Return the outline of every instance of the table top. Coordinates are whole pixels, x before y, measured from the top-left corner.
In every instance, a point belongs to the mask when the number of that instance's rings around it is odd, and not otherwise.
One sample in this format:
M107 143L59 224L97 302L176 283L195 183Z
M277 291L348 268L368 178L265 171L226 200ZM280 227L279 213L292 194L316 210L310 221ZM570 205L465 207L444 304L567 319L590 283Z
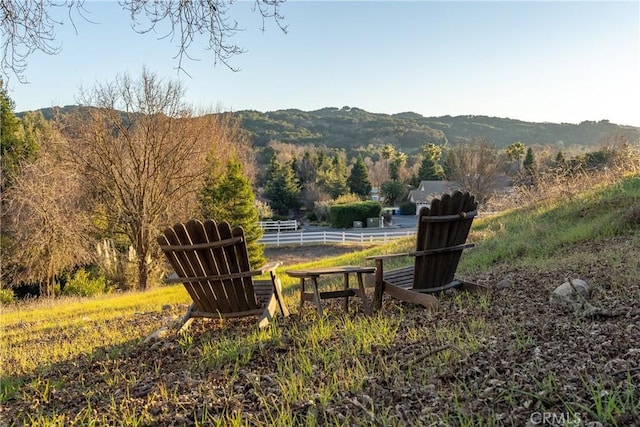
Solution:
M290 270L284 272L291 277L309 277L332 274L364 273L375 273L375 267L353 266L349 265L347 266L340 266L328 267L312 268L296 270Z

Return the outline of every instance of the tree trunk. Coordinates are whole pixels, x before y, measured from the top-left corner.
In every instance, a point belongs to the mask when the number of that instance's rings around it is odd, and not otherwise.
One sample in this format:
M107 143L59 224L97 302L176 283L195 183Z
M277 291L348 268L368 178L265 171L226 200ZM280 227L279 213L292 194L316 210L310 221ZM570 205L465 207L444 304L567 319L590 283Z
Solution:
M148 269L146 259L146 253L142 254L138 253L137 261L138 265L138 289L143 291L147 289L148 273Z

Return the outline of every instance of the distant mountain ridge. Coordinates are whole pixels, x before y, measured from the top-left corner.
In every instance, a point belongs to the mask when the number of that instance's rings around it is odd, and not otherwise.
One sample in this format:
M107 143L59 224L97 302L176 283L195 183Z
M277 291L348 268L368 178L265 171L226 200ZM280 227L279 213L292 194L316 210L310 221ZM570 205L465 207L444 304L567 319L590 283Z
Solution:
M372 113L356 107L327 107L313 111L305 111L297 109L286 109L267 112L244 110L231 113L242 120L242 127L252 135L254 146L263 147L273 140L300 145L312 144L345 149L350 152L372 144L391 144L408 154L421 149L425 143L444 144L455 144L475 138L485 138L501 149L518 140L529 146L551 146L561 150L577 147L594 147L599 145L606 136L624 135L633 143L640 141L640 127L614 124L606 120L596 121L584 121L579 124L559 123L539 123L477 115L426 117L413 112L405 112L394 114ZM47 119L53 118L54 108L39 109ZM60 107L59 112L64 113L83 107L75 106Z
M640 140L640 128L631 126L613 124L606 120L598 121L585 121L579 124L557 123L535 123L512 119L470 115L460 116L425 117L413 112L405 112L392 115L368 112L358 108L344 107L340 109L331 107L313 111L305 111L294 109L280 110L264 113L252 110L239 111L234 113L242 119L243 127L251 133L257 146L264 146L272 139L299 145L308 143L350 149L378 142L389 143L408 153L418 150L426 143L453 144L479 137L484 138L501 148L519 140L528 145L550 145L562 149L574 146L587 147L597 146L604 137L616 134L626 135L632 143Z

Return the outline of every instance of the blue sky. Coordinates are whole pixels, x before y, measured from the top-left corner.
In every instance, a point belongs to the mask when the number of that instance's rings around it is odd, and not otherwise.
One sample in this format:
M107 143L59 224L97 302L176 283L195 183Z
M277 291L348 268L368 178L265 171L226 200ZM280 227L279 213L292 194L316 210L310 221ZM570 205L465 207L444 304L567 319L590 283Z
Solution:
M471 2L392 1L320 2L290 0L281 7L289 33L285 34L271 21L267 21L266 32L260 31L261 18L251 11L252 2L241 1L232 5L231 14L245 30L232 39L247 51L229 61L242 71L235 72L220 64L214 67L211 54L195 44L189 54L201 60L183 64L191 77L176 72L175 43L152 34L138 35L131 30L128 15L114 2L86 2L92 24L75 17L78 35L68 21L56 31L63 51L55 57L37 53L30 57L26 75L30 83L22 86L14 78L10 83L10 95L19 111L75 103L80 87L113 80L121 72L139 75L143 66L163 77L180 80L186 89L185 101L199 108L229 111L252 109L263 111L292 108L305 110L349 106L380 113L412 111L427 116L458 115L485 115L540 122L576 122L607 119L618 124L640 125L640 2L533 1Z

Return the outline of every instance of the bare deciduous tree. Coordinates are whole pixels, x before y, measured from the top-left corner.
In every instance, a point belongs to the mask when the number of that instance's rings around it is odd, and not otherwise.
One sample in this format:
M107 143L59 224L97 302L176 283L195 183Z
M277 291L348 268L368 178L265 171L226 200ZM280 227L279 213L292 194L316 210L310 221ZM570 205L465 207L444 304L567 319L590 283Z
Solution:
M178 69L184 71L183 58L192 58L188 48L199 38L206 40L207 49L213 52L214 63L220 62L232 68L228 61L231 57L243 52L242 48L228 40L237 32L242 30L237 22L230 17L230 6L235 2L231 0L186 1L178 0L150 1L146 0L119 0L119 6L130 15L133 31L142 34L153 31L159 34L159 38L177 39L177 52L174 58L178 59ZM64 23L55 19L54 8L64 8L68 10L68 19L73 26L75 14L77 19L85 19L85 0L0 0L0 29L2 33L2 59L0 68L5 78L12 74L22 82L26 82L25 72L29 55L38 51L51 55L59 53L62 46L56 42L56 27ZM286 32L280 9L285 0L255 0L254 9L262 16L264 30L266 19L273 19L280 28Z
M503 168L503 159L499 154L497 149L484 138L476 138L471 141L460 144L450 150L447 155L450 167L451 167L450 178L459 182L464 189L474 194L479 201L486 202L494 192L498 184Z
M91 243L89 237L89 218L87 214L86 199L80 174L68 157L68 142L54 132L44 139L40 138L44 134L39 134L40 153L37 159L28 164L23 164L19 173L12 177L13 184L4 195L5 211L3 217L3 224L11 241L9 252L9 264L19 268L12 270L13 281L35 281L41 284L41 296L53 296L53 283L56 275L65 269L91 261Z
M222 168L232 155L244 160L248 151L238 125L226 115L195 115L192 109L182 103L183 90L179 83L163 80L144 70L139 80L133 80L127 74L117 77L113 83L99 84L81 95L82 104L92 107L82 110L75 127L80 131L74 144L74 157L80 164L112 232L124 234L136 252L137 284L140 289L146 289L150 265L149 261L154 254L154 242L159 229L178 219L191 216L195 211L197 190L201 187L205 175L214 167Z

